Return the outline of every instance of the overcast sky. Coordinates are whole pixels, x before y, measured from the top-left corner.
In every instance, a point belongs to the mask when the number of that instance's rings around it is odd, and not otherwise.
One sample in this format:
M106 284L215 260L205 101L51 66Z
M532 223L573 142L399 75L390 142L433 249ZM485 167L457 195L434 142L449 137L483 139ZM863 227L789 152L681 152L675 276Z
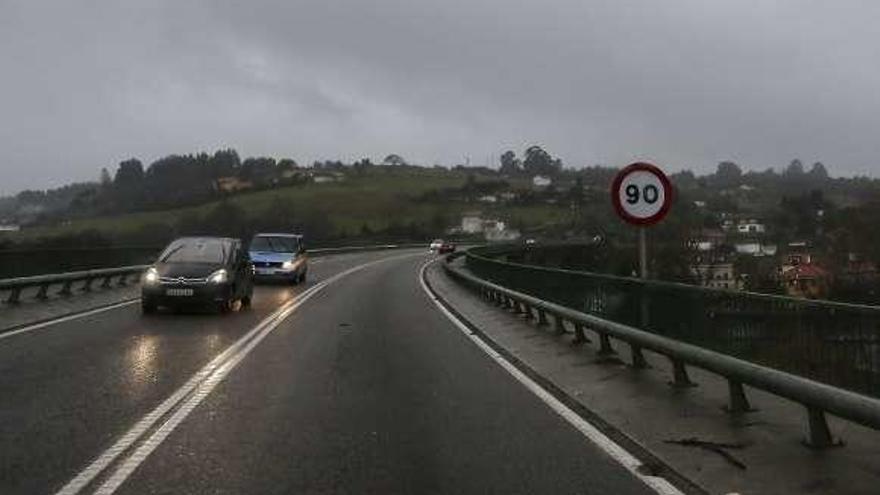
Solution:
M118 162L134 155L146 163L164 155L235 147L241 155L289 156L305 164L317 159L380 159L392 151L420 164L485 164L506 149L521 150L539 143L570 166L625 164L637 158L652 160L672 171L685 168L708 172L721 160L735 160L747 168L781 167L797 156L808 165L821 159L833 175L880 174L880 44L877 37L880 1L752 1L434 0L211 1L75 1L0 0L0 194L97 178L101 166L114 170Z

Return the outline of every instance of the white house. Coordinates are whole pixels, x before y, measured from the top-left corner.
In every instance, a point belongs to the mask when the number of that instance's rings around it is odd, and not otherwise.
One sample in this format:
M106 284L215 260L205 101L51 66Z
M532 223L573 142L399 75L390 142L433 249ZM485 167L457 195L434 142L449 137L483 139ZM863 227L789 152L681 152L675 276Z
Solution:
M498 197L494 195L485 195L478 198L479 202L490 203L495 203L498 201Z
M737 226L737 232L744 234L762 234L766 232L766 226L762 223L757 220L752 219L748 220L740 221Z
M535 187L546 187L552 185L552 178L545 176L537 175L533 177L532 182Z
M15 224L0 224L0 232L16 232L20 230L20 226Z
M467 215L462 217L461 224L461 230L463 233L470 234L479 233L483 231L483 220L480 216L472 215Z
M779 248L774 244L764 244L759 241L747 241L737 243L733 246L738 254L747 255L758 257L767 256L775 256Z

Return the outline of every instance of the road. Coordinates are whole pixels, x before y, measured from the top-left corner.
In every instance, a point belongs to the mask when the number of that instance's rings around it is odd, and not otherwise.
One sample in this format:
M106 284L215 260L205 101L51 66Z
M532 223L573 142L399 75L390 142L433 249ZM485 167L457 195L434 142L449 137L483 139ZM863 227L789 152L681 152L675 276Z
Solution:
M434 304L419 284L419 269L431 257L419 250L329 256L311 265L309 282L301 286L259 286L251 309L227 314L163 314L145 317L134 304L0 340L0 490L1 494L70 493L553 493L636 494L655 493L550 408L475 345Z

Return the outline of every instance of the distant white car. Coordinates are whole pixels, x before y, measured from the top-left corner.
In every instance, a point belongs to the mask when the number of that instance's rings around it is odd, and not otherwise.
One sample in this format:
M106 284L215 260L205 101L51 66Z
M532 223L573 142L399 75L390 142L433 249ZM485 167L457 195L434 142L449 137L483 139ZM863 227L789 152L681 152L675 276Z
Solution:
M429 251L434 252L435 252L439 251L442 246L444 245L444 241L441 239L435 239L430 243L429 247Z

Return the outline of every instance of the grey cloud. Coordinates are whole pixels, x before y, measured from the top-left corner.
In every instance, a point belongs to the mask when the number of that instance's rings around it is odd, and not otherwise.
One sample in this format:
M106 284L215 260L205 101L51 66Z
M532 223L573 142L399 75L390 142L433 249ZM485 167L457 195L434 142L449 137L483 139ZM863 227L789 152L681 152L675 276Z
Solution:
M338 157L350 159L396 152L421 163L456 163L469 156L480 165L491 154L539 141L573 167L595 163L622 164L635 158L653 159L672 170L685 167L708 171L720 160L734 159L751 168L779 167L794 157L824 161L835 174L876 173L874 136L880 120L878 45L871 40L880 8L875 2L761 1L709 2L690 0L671 2L554 0L528 3L493 0L426 2L400 0L303 2L143 2L135 8L128 2L0 2L0 109L0 193L96 177L97 170L133 155L149 161L165 154L233 146L246 155L292 156L302 161Z

